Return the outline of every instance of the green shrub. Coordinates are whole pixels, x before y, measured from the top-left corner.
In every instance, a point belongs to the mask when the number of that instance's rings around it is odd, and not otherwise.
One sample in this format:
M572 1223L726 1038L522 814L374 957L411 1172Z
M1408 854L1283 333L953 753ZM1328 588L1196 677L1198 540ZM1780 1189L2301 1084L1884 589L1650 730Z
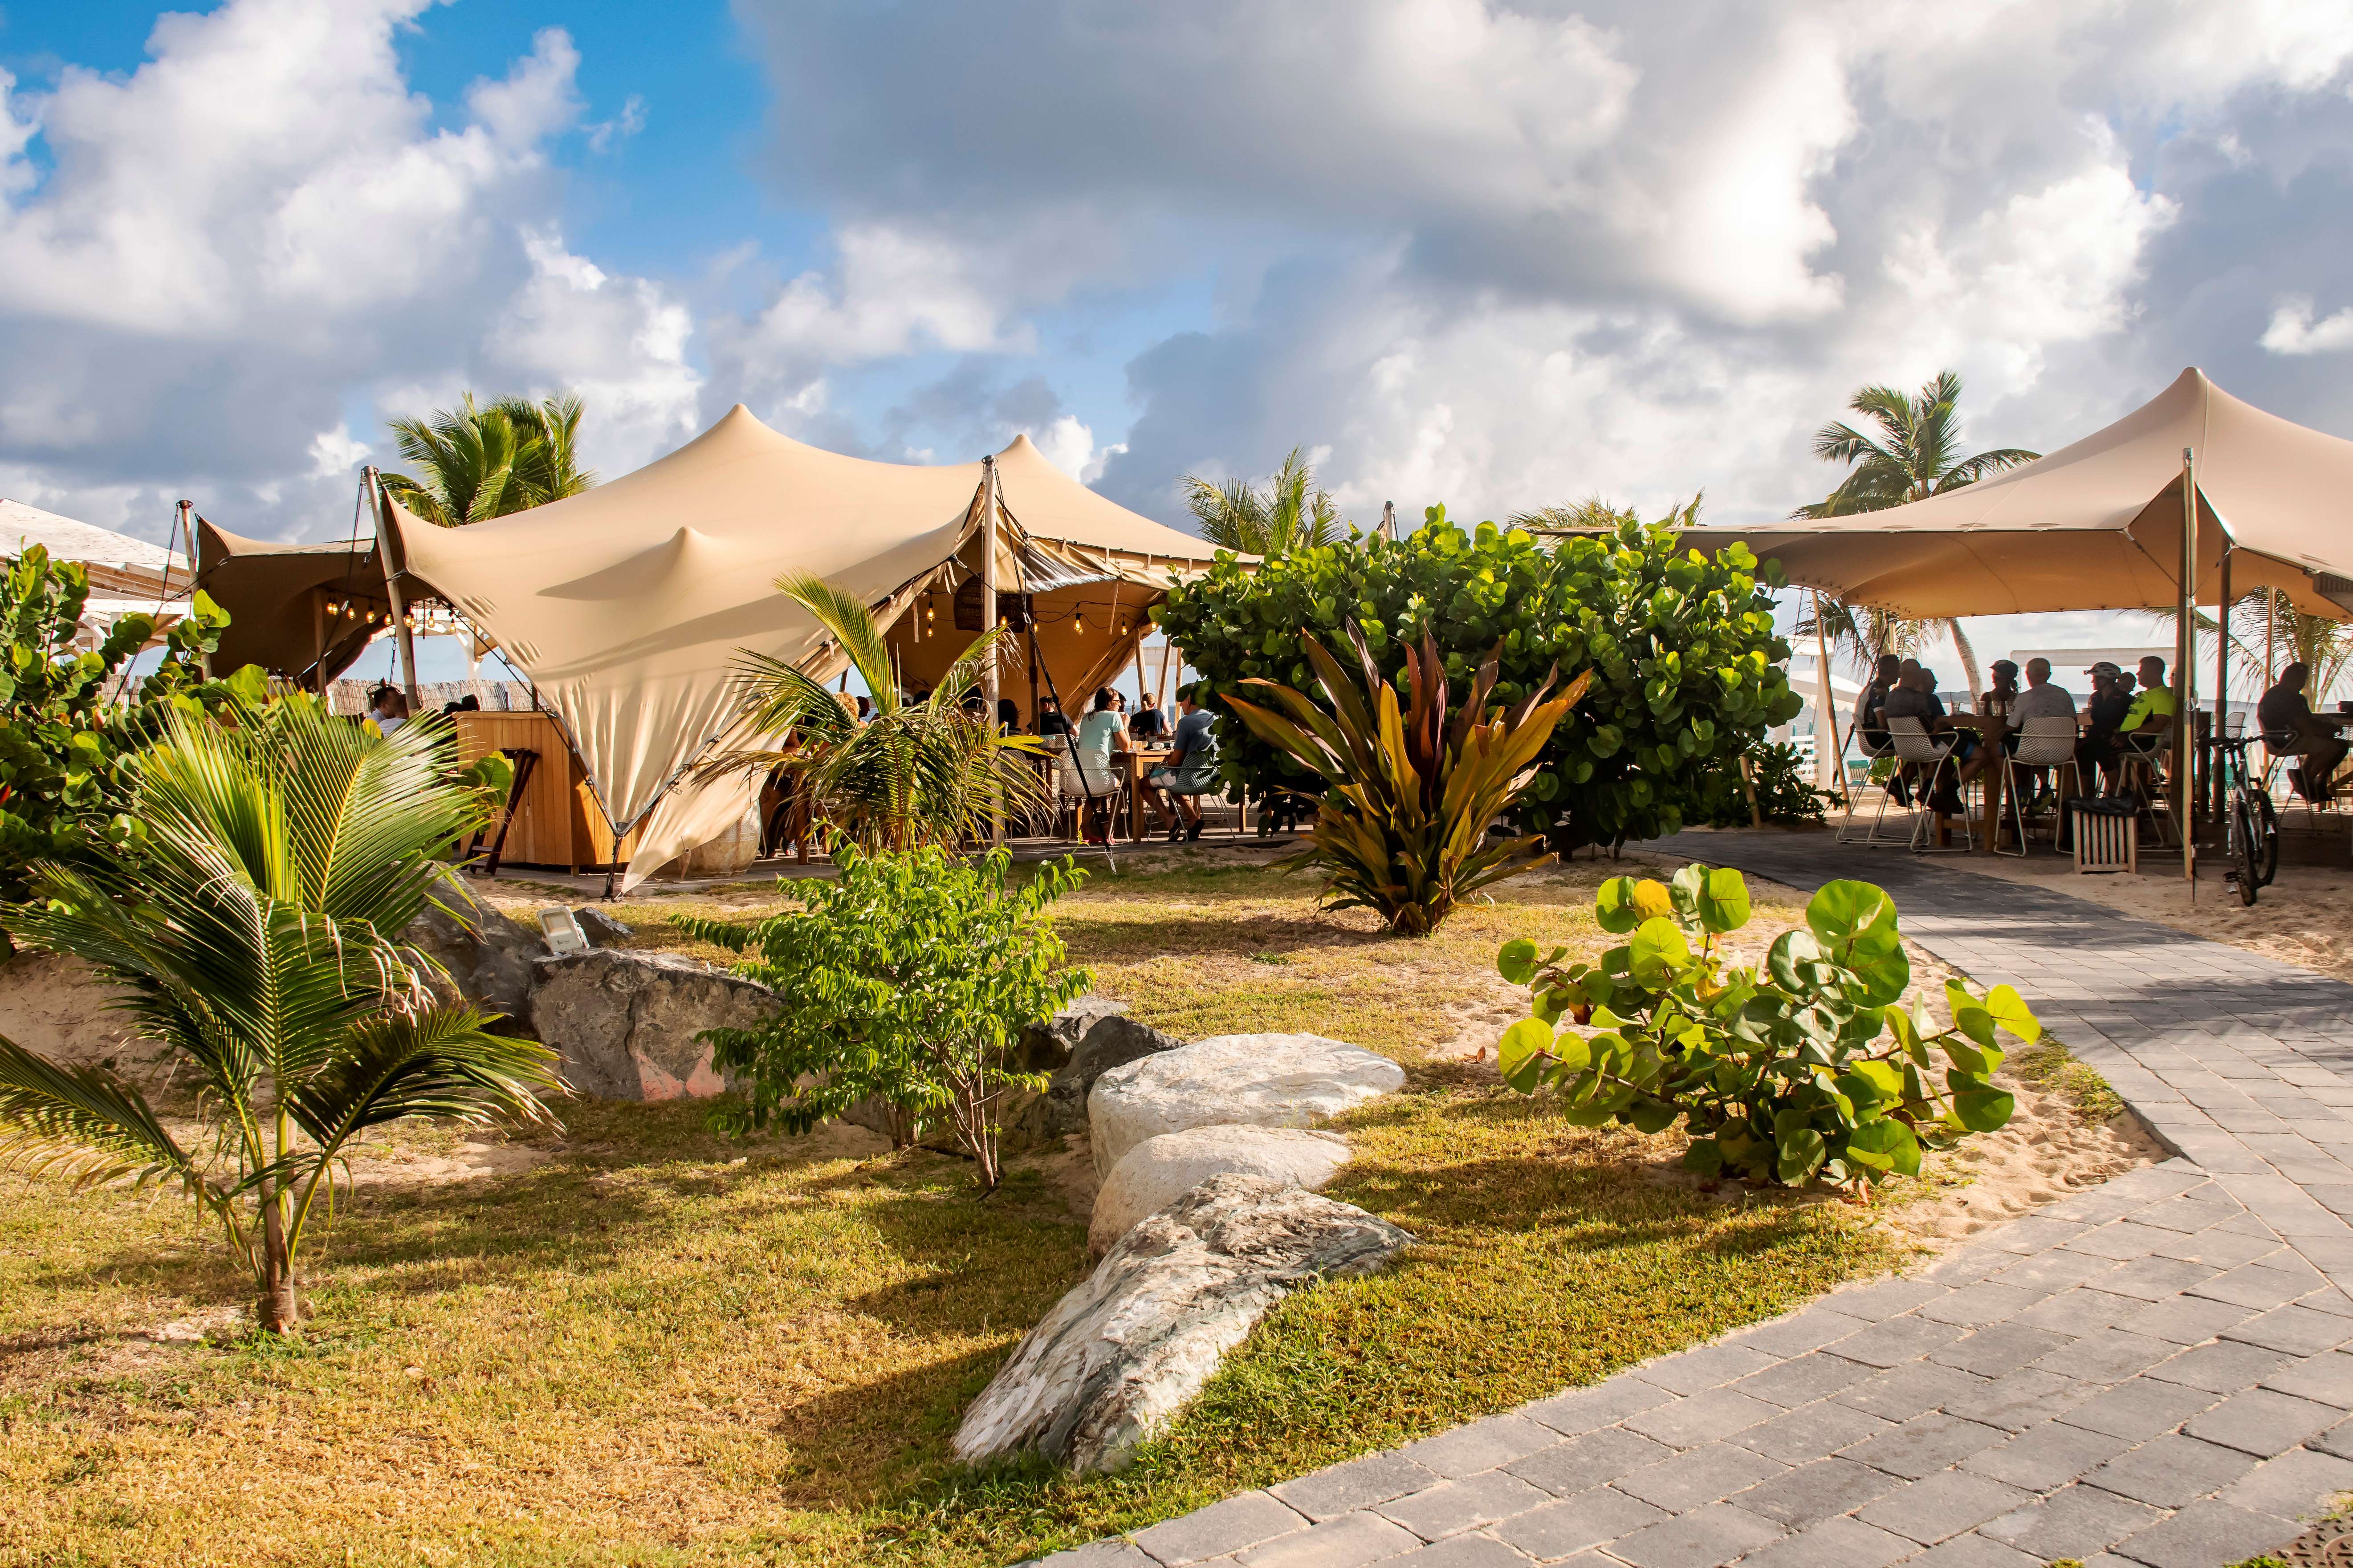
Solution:
M717 1068L749 1080L745 1104L718 1116L723 1128L741 1133L775 1122L800 1133L871 1097L895 1109L893 1141L904 1145L944 1119L976 1165L983 1188L994 1189L999 1178L997 1105L1010 1089L1044 1088L1044 1078L1015 1070L1012 1057L1024 1024L1050 1016L1089 986L1089 972L1063 967L1067 950L1044 916L1048 906L1084 879L1072 861L1042 864L1019 888L1008 888L1008 854L1001 847L976 860L955 860L936 847L869 856L837 836L835 879L786 884L800 908L750 925L674 916L678 928L738 953L756 952L735 971L776 991L782 1009L757 1028L707 1030Z
M1594 965L1565 962L1565 948L1543 956L1525 940L1504 943L1497 965L1507 982L1531 986L1534 1016L1510 1026L1498 1046L1504 1081L1525 1094L1548 1089L1577 1126L1615 1121L1654 1134L1683 1120L1693 1140L1683 1163L1694 1172L1795 1185L1819 1179L1840 1187L1918 1171L1921 1152L2007 1123L2014 1098L1989 1081L2002 1058L1998 1033L2031 1044L2042 1029L2016 992L2003 985L1979 999L1956 980L1947 984L1951 1025L1936 1029L1919 995L1904 1004L1911 975L1893 902L1882 889L1854 880L1826 883L1807 906L1808 931L1783 933L1758 967L1726 964L1719 939L1748 923L1750 899L1738 871L1689 865L1667 883L1618 877L1597 894L1597 918L1606 932L1630 936Z
M1812 771L1793 745L1767 742L1746 752L1750 764L1748 785L1753 786L1758 816L1767 823L1820 824L1825 816L1824 796L1813 783ZM1737 756L1728 763L1731 790L1709 792L1716 803L1705 820L1707 825L1723 828L1751 826L1747 788L1742 784Z
M134 807L138 754L156 738L167 710L192 714L260 699L266 689L260 670L249 667L227 681L207 681L201 673L201 659L217 647L229 617L201 592L165 637L161 662L126 702L117 689L126 667L154 634L154 617L139 613L122 616L95 651L75 647L90 587L87 569L76 563L52 561L44 547L33 545L0 570L0 636L5 638L5 660L0 660L0 903L16 903L26 897L28 868L39 861L93 868L138 851L145 830Z
M1409 700L1401 706L1395 688L1378 679L1361 632L1347 628L1358 660L1355 678L1313 637L1301 639L1324 698L1321 704L1290 687L1253 679L1243 689L1282 708L1281 714L1236 696L1229 704L1256 735L1315 772L1326 784L1308 849L1281 864L1325 873L1332 909L1370 908L1398 935L1427 935L1478 890L1549 859L1536 837L1493 840L1486 830L1525 794L1532 763L1564 713L1587 689L1588 674L1548 701L1549 677L1507 712L1486 704L1498 668L1493 654L1478 669L1463 702L1451 711L1442 658L1428 633L1406 661Z
M1305 689L1311 679L1299 642L1303 632L1332 646L1351 625L1363 635L1384 679L1398 679L1408 647L1433 636L1451 679L1465 679L1491 648L1500 651L1494 700L1514 704L1556 668L1593 670L1593 684L1547 742L1519 818L1558 849L1656 836L1712 816L1715 803L1740 790L1722 766L1800 708L1785 677L1788 646L1774 634L1772 595L1779 572L1735 542L1712 556L1678 548L1675 528L1624 520L1612 531L1545 543L1527 531L1483 522L1468 532L1433 506L1423 527L1401 541L1366 533L1328 545L1295 549L1250 568L1227 555L1203 579L1174 588L1155 616L1210 685L1226 781L1261 797L1282 787L1321 793L1311 769L1250 733L1227 704L1249 678Z

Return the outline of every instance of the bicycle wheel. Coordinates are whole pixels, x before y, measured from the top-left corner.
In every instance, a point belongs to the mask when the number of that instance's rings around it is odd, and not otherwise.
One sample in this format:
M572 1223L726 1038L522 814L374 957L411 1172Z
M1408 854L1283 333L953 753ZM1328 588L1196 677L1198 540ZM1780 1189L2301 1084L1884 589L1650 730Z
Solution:
M2242 794L2232 800L2230 827L2230 859L2238 893L2243 905L2251 906L2256 903L2261 884L2258 869L2254 814L2245 795Z
M2258 833L2256 860L2262 886L2269 886L2274 880L2279 864L2280 840L2276 810L2267 794L2250 791L2255 804L2254 825Z

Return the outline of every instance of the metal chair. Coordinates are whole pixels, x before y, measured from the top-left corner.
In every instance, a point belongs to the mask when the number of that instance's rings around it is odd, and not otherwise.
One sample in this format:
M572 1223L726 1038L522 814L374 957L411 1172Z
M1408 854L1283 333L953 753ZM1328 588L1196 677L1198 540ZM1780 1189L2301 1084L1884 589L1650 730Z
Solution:
M1923 770L1916 798L1919 803L1912 816L1912 833L1908 847L1915 853L1934 852L1935 811L1932 804L1947 768L1952 764L1957 740L1931 737L1920 719L1892 717L1886 720L1891 743L1898 758ZM1973 821L1966 810L1960 815L1964 831L1963 850L1974 850Z
M2163 763L2170 749L2170 730L2154 735L2140 731L2120 731L2116 738L2120 787L2133 794L2139 804L2138 817L2147 817L2153 830L2154 843L2160 848L2179 847L2179 837L2171 811L2159 807L2166 795Z
M1866 829L1858 837L1852 832L1858 818L1857 792L1850 784L1846 790L1847 809L1834 838L1838 844L1858 843L1867 847L1893 841L1881 839L1880 831L1892 799L1892 778L1881 786L1878 809ZM1870 763L1895 756L1892 741L1874 749L1860 731L1853 736L1861 755Z
M2074 768L2077 731L2074 721L2065 717L2048 716L2024 719L2019 731L2017 750L2004 759L2004 784L2018 846L2015 851L2000 851L1997 833L1996 852L2025 856L2029 851L2021 774L2048 768ZM2058 829L2053 826L2054 844Z

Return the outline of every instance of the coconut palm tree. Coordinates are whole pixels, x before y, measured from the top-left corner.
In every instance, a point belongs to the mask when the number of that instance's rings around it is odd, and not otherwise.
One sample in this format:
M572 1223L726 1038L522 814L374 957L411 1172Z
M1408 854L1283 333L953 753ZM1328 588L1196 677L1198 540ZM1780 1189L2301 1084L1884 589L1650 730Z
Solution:
M1549 532L1609 532L1631 522L1639 525L1639 515L1632 506L1621 507L1597 494L1572 505L1556 505L1515 512L1508 520L1512 526ZM1704 490L1695 493L1690 501L1679 507L1672 505L1659 525L1677 529L1696 527Z
M1957 455L1963 444L1957 405L1963 384L1954 372L1942 372L1912 395L1884 384L1863 387L1852 399L1850 408L1877 427L1875 435L1838 420L1817 431L1814 454L1824 460L1849 464L1849 476L1823 501L1797 508L1794 518L1823 519L1884 509L1962 488L1983 478L2039 458L2041 454L2021 448L1994 448L1964 458ZM1983 689L1975 654L1957 619L1940 623L1953 642L1972 696ZM1892 616L1879 626L1882 637L1869 653L1913 653L1928 638L1920 633L1898 630Z
M776 589L809 611L843 650L871 692L874 713L860 722L824 683L784 660L745 650L737 664L745 698L744 729L766 739L755 747L726 751L698 771L704 776L781 768L799 780L814 810L868 854L936 845L948 848L985 837L997 820L1025 817L1044 805L1046 789L1032 759L1045 753L1036 737L1000 734L991 715L968 709L988 660L999 658L1011 640L1003 626L986 631L959 656L925 700L913 700L901 695L882 631L866 604L813 574L794 573L776 579Z
M174 1184L223 1226L232 1250L253 1273L262 1328L290 1333L305 1314L299 1292L301 1249L350 1141L371 1128L416 1117L480 1124L497 1117L549 1121L539 1095L560 1089L553 1053L536 1042L489 1033L491 1016L433 994L447 975L399 935L435 896L442 849L488 815L491 793L449 780L439 757L438 725L421 721L384 741L329 715L315 699L299 694L247 711L234 730L174 711L143 762L133 808L146 833L141 857L89 869L37 865L31 901L8 911L11 930L31 946L82 958L125 995L120 1005L140 1036L164 1043L195 1070L211 1143L181 1142L136 1088L98 1067L63 1067L0 1039L0 1156L76 1182Z
M583 491L596 483L596 474L577 466L577 437L584 408L579 397L568 394L535 403L512 396L480 408L470 390L457 409L437 410L428 420L397 419L391 422L398 452L423 478L388 472L380 479L385 489L416 515L441 526L458 526L519 511Z
M1316 486L1314 470L1302 447L1293 447L1262 491L1241 479L1218 483L1189 474L1181 480L1187 506L1199 523L1203 538L1215 547L1263 556L1333 543L1342 537L1348 525L1337 516L1328 493Z

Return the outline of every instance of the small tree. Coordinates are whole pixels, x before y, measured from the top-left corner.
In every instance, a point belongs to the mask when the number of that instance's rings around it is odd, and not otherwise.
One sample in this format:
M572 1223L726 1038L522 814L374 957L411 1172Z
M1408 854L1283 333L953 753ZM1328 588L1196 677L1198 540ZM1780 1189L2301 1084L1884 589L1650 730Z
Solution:
M936 847L870 856L837 839L837 879L791 884L800 908L749 925L677 917L680 929L749 957L735 971L776 991L782 1009L758 1028L708 1030L717 1068L749 1080L748 1100L717 1120L738 1135L775 1122L797 1134L872 1096L897 1110L894 1142L908 1143L943 1119L975 1162L983 1190L994 1190L1000 1179L997 1109L1008 1090L1043 1089L1045 1078L1016 1070L1012 1058L1023 1026L1058 1011L1091 984L1089 972L1063 967L1067 950L1044 916L1049 906L1085 877L1071 861L1043 864L1023 886L1008 887L1009 854L1000 847L975 861L958 861Z
M537 1095L561 1087L544 1045L488 1032L492 1018L468 1005L435 1003L427 981L447 976L399 935L434 896L447 845L484 820L503 795L504 764L453 779L439 755L441 724L421 721L384 741L326 713L315 698L301 694L240 710L234 729L172 711L142 763L133 809L144 830L142 853L83 869L49 863L33 868L34 901L11 911L13 929L39 948L80 957L127 994L119 1006L142 1037L166 1043L196 1071L214 1147L185 1145L135 1088L100 1068L61 1067L0 1038L0 1157L92 1183L174 1184L219 1224L255 1278L262 1328L290 1333L303 1318L298 1272L304 1238L347 1142L369 1128L412 1117L481 1123L498 1116L549 1121Z
M80 648L80 616L90 589L85 567L52 559L37 544L7 563L0 576L0 636L6 643L0 663L0 903L14 903L26 897L27 868L41 860L86 867L138 852L144 827L133 806L139 752L155 737L164 711L196 712L258 698L264 689L261 673L249 667L229 681L206 681L200 661L216 647L229 618L202 592L166 636L159 667L140 681L130 700L121 700L124 668L154 635L154 617L139 613L121 617L97 649Z

